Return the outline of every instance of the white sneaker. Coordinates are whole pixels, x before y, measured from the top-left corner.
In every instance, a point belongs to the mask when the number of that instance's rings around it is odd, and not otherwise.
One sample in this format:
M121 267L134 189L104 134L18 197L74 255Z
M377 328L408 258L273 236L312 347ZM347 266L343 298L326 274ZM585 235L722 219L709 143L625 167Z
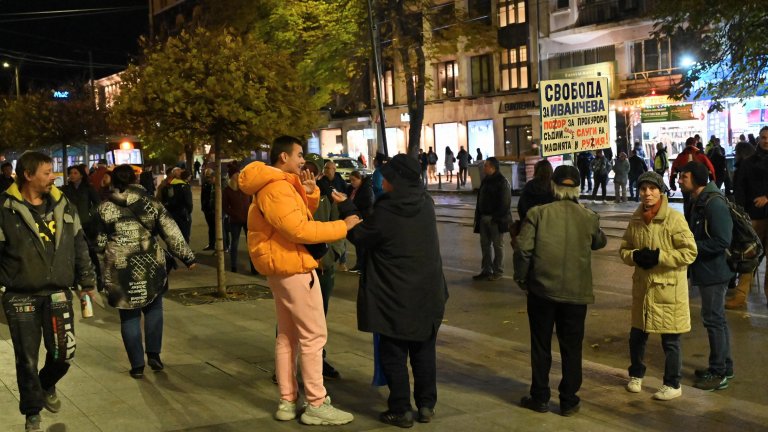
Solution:
M666 385L662 385L662 387L654 394L653 398L657 400L666 401L682 396L682 387L676 389Z
M331 404L331 399L327 395L322 405L315 407L311 405L307 405L305 412L301 415L301 422L308 425L341 425L349 423L354 419L353 414L334 408Z
M642 388L642 378L634 377L630 377L630 379L626 386L627 391L631 392L632 393L637 393L641 392Z
M296 402L291 402L286 400L280 399L278 408L274 415L274 419L282 421L289 421L295 419L297 415L296 406Z

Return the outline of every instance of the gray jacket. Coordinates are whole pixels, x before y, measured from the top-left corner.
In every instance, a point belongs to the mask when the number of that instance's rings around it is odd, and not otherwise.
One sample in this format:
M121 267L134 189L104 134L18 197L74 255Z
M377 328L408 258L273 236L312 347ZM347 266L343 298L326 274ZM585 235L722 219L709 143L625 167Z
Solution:
M628 176L630 169L630 162L626 159L617 158L613 166L614 176L614 183L621 184L626 184L628 181Z
M572 200L560 200L552 203L535 207L529 210L522 226L514 253L514 278L520 287L532 294L557 302L576 304L586 304L595 303L592 288L591 251L606 246L607 240L599 225L599 215Z

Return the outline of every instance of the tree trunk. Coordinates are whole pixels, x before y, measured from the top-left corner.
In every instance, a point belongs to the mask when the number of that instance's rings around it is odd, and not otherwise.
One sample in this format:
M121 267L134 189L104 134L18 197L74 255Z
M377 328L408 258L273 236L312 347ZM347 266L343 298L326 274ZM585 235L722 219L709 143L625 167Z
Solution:
M225 266L225 255L223 233L222 181L221 150L224 138L224 136L219 130L214 137L214 149L215 173L215 229L216 235L215 248L217 260L217 297L227 298L227 292Z
M194 156L195 144L184 144L185 163L186 169L190 174L190 180L194 174Z

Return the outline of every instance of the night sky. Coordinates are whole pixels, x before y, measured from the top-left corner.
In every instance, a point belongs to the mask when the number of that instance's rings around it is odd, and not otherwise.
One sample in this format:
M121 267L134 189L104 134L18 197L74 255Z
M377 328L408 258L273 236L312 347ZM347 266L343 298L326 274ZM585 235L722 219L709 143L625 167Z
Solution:
M94 78L100 78L122 70L139 51L138 38L148 33L148 0L0 0L0 65L4 61L20 65L19 71L21 92L25 93L29 89L51 89L70 83L85 83L89 78L89 51L93 54ZM13 69L0 69L0 94L14 94ZM110 8L128 8L106 13L95 11L74 11L84 9L105 9ZM70 14L41 14L37 12L73 10Z

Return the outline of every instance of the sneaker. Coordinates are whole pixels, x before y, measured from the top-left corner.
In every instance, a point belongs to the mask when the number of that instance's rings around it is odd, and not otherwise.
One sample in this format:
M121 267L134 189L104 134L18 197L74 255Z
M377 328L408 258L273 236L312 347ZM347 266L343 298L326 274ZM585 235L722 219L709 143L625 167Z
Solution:
M493 273L487 277L489 281L494 281L499 280L503 278L503 273Z
M565 407L561 406L561 415L565 417L569 417L574 415L578 413L580 410L580 402L575 405L570 407Z
M712 374L713 373L708 373L695 382L694 387L700 389L708 391L712 391L724 389L728 388L728 380L725 376Z
M524 396L520 402L520 406L531 410L537 412L541 413L545 413L549 411L549 407L547 402L540 402L536 401L530 396Z
M472 277L473 280L487 280L491 275L491 274L486 272L482 272L478 274L473 276Z
M642 383L643 379L642 378L634 377L630 377L630 379L626 386L626 390L632 393L637 393L641 392L642 388Z
M41 417L38 413L34 415L26 415L25 432L42 432L43 430L41 426Z
M283 421L287 421L294 420L297 415L296 402L287 401L287 400L280 399L277 411L275 412L274 417L276 420Z
M208 245L206 246L201 250L206 251L214 250L214 246Z
M44 405L45 409L52 413L58 413L61 408L61 402L56 393L55 387L49 390L44 390Z
M410 411L402 414L398 414L388 411L387 411L380 414L379 418L381 422L402 428L410 428L414 425L412 414Z
M308 425L341 425L349 423L354 419L352 414L338 409L332 406L330 397L326 396L323 404L317 407L308 404L305 411L301 417L301 422Z
M148 357L148 364L153 371L160 371L164 369L164 365L159 356L159 355L156 356Z
M422 407L418 409L418 422L423 423L430 423L435 414L435 412L434 408L424 407Z
M676 389L672 387L666 385L662 385L660 389L652 397L657 400L666 401L682 396L682 386Z
M706 368L702 369L695 369L694 373L696 378L699 379L703 378L707 375L711 373L710 369ZM725 377L729 380L735 379L735 375L733 369L726 369Z

